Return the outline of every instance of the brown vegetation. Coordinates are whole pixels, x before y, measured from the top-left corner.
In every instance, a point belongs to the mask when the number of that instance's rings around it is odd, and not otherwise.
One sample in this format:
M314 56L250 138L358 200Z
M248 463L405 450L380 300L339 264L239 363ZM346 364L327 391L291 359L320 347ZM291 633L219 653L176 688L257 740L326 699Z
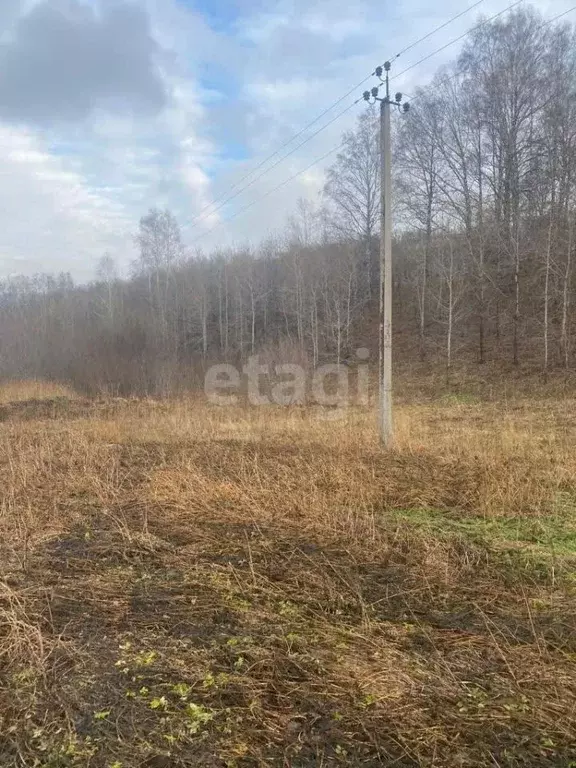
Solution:
M576 757L576 619L573 570L576 556L576 440L574 399L543 397L537 402L509 394L504 398L451 395L416 402L407 395L397 414L397 447L389 454L378 449L371 410L349 409L343 419L315 409L211 408L197 400L84 403L84 413L22 419L16 411L0 425L0 765L70 767L403 765L408 766L568 766Z

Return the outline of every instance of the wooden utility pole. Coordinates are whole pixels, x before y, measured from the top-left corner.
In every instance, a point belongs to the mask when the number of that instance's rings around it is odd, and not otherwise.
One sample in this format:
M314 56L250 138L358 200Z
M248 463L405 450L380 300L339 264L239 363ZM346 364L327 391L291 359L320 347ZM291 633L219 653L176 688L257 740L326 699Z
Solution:
M379 86L364 92L364 99L370 103L371 99L380 102L380 157L381 179L381 225L380 248L380 290L379 321L379 433L382 444L387 448L392 445L393 437L392 388L392 186L391 163L391 128L390 113L392 105L402 108L405 113L409 109L408 104L401 104L402 94L396 92L394 101L390 99L389 84L390 62L386 62L383 67L379 67L374 71L385 87L385 97L379 97ZM385 72L385 80L382 80L383 68Z

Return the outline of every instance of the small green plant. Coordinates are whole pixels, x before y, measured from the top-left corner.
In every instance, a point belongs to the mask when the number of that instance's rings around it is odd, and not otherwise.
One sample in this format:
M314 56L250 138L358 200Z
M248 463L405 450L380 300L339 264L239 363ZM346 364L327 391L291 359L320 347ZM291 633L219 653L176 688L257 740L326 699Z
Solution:
M240 612L245 613L251 610L252 604L249 600L239 597L232 595L227 598L231 606L236 610Z
M288 650L291 652L297 648L304 645L304 640L301 635L294 632L288 632L285 636L286 644L287 642Z
M219 673L215 676L212 672L208 672L204 678L202 682L202 687L207 690L214 688L216 689L223 686L227 685L230 679L229 675L223 672Z
M187 721L186 727L191 734L196 734L200 732L204 726L212 720L214 716L213 712L201 705L189 702L186 709Z
M521 695L518 701L517 700L506 703L503 705L505 710L511 712L524 713L530 710L530 706L528 698L524 695Z
M246 635L248 636L235 636L231 637L226 641L226 645L231 648L235 647L239 645L244 645L249 646L254 644L254 640L252 636Z
M157 653L152 650L150 651L144 651L138 654L134 657L134 663L138 666L144 667L151 666L157 658Z
M476 686L469 686L466 691L465 698L458 702L458 711L462 713L478 712L485 708L489 700L489 696L483 689Z
M278 612L281 616L294 618L298 616L299 611L296 605L290 601L286 600L287 601L280 601L278 608Z
M214 676L211 672L208 672L204 678L202 682L202 687L205 689L209 689L215 687L216 682Z
M361 701L361 706L364 708L368 708L373 706L377 703L378 699L375 694L370 693L365 695Z
M191 690L191 685L184 683L179 683L172 686L172 692L182 700L186 700L189 695Z

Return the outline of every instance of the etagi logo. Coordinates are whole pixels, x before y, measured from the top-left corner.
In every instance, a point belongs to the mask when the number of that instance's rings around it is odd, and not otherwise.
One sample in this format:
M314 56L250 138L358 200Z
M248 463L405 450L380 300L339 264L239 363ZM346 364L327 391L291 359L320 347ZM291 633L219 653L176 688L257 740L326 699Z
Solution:
M232 364L219 364L211 366L206 372L204 390L210 404L222 406L232 406L238 403L240 391L245 392L249 404L253 406L265 406L273 404L283 406L313 404L329 408L343 409L353 405L369 405L369 385L370 379L369 350L363 347L356 350L356 360L352 363L334 363L317 366L310 374L299 364L285 363L272 366L261 362L258 355L250 356L241 370Z

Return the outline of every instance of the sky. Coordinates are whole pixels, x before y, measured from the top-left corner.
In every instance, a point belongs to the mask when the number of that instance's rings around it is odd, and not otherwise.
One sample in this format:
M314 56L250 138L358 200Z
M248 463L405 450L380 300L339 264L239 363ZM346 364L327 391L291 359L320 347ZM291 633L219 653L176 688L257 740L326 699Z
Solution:
M283 228L301 197L318 202L330 156L259 202L260 197L338 145L342 132L351 129L363 105L359 103L265 174L258 175L356 100L356 91L232 192L256 178L253 184L220 209L212 204L263 160L372 71L374 67L472 4L475 0L283 0L0 0L0 276L67 271L80 283L92 280L98 259L109 253L125 275L136 255L134 240L140 217L153 207L169 208L177 218L189 252L255 244ZM459 36L480 19L505 9L512 0L483 0L474 9L401 56L393 65L397 73ZM458 55L462 40L393 81L393 88L408 92L428 83L435 70ZM531 4L549 18L571 8L574 0L534 0ZM358 96L373 82L358 87ZM239 211L258 200L245 214ZM576 22L576 12L565 17Z

